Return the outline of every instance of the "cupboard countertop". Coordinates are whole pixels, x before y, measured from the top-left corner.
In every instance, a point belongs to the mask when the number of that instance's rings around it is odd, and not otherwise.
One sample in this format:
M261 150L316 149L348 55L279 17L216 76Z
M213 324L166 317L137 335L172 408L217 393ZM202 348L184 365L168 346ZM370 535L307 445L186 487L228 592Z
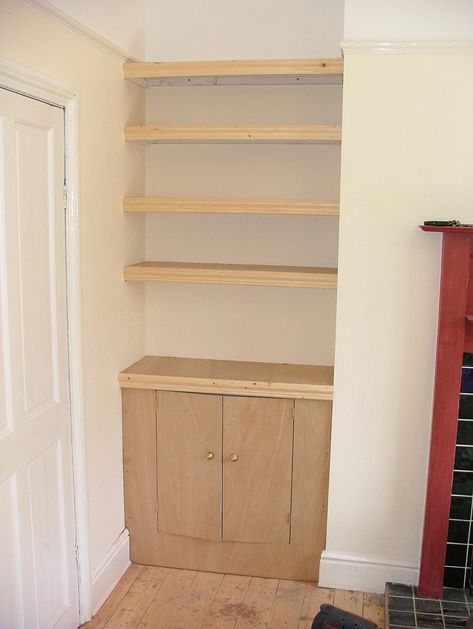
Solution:
M150 389L189 392L285 398L333 400L333 366L323 366L254 362L207 359L145 356L119 374L118 380L121 388Z

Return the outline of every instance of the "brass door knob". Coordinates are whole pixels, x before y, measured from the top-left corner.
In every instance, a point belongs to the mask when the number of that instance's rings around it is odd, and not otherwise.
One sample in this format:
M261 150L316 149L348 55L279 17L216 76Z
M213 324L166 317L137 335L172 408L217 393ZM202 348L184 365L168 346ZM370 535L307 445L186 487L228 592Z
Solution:
M230 460L233 462L236 462L238 459L238 455L235 453L230 456Z
M213 452L212 451L208 451L206 455L206 459L208 460L212 460L214 457L215 456Z

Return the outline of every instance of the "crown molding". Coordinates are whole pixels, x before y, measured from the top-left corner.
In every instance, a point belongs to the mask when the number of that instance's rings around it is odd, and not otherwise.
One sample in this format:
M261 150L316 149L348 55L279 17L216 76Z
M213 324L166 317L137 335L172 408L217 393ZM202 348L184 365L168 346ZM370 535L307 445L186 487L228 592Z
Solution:
M406 54L437 55L473 55L473 41L424 41L420 42L406 41L345 41L341 43L341 47L344 54Z
M47 0L23 0L29 5L41 12L47 18L57 22L67 29L95 46L101 50L123 61L136 61L136 59L132 58L127 52L93 30L89 28L54 5Z

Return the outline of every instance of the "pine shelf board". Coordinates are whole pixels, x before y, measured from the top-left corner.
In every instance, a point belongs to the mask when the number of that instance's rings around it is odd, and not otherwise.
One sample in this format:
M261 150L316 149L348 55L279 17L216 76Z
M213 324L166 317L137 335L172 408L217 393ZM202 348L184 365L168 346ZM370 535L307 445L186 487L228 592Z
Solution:
M125 63L123 67L124 77L141 83L146 86L189 85L260 84L299 84L322 83L341 83L343 74L343 58L307 58L303 59L224 60L200 61L139 62Z
M124 197L123 202L123 212L175 213L211 213L234 214L269 214L335 216L339 216L339 201L275 199L211 198L203 197L157 197Z
M119 374L118 380L122 388L149 389L174 391L288 398L329 400L333 399L333 366L322 366L219 360L206 359L145 356Z
M123 278L128 281L151 281L183 283L227 284L313 288L335 288L337 283L337 270L333 268L283 266L206 263L169 262L146 261L123 267Z
M148 143L303 143L326 142L341 142L341 125L331 125L189 125L141 125L125 127L125 140L129 142Z

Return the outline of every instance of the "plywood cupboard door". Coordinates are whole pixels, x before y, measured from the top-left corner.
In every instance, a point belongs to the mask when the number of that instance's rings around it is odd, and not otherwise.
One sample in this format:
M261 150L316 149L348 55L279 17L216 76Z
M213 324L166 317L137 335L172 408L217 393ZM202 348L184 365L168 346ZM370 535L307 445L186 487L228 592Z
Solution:
M222 450L222 425L221 418L222 400L221 396L173 392L157 392L157 473L158 495L158 531L186 536L214 540L221 539L221 509L222 477L221 472Z
M123 449L124 469L125 523L130 532L131 544L131 560L136 563L146 563L153 546L153 541L156 534L156 511L157 499L156 476L156 445L155 441L156 429L156 392L151 390L140 390L122 389L123 420Z
M286 400L240 397L223 397L223 539L227 541L288 544L290 537L290 524L292 469L293 413L294 400Z
M291 543L303 549L310 548L312 553L306 553L307 562L319 562L320 555L325 547L329 465L331 425L331 413L332 405L330 401L296 400L295 407L293 482Z

